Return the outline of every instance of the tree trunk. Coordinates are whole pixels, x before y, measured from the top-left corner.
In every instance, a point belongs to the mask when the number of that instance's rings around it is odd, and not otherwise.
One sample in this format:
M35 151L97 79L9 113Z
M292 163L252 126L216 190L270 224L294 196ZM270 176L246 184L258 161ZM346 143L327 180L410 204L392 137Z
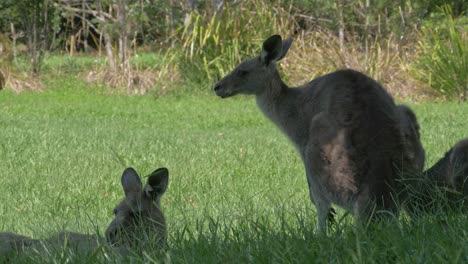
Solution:
M126 23L126 0L119 0L118 9L118 14L119 36L119 58L122 69L123 67L124 69L127 58L126 54L127 50L127 45L128 35Z
M10 23L11 30L12 36L12 40L13 58L14 64L17 70L19 70L19 66L17 58L17 50L16 41L18 37L18 35L16 33L15 28L13 23Z
M344 52L344 34L345 28L343 12L344 6L343 0L337 0L336 4L337 8L338 16L338 34L340 50L342 52Z
M84 48L84 52L87 53L89 52L88 41L89 33L89 29L87 21L84 19L86 15L85 12L85 1L83 0L82 3L82 20L81 18L82 23L83 41Z
M38 70L37 49L37 10L34 10L33 12L31 29L31 33L32 33L29 37L29 41L31 61L31 72L33 76L37 76L39 72Z
M20 1L21 5L19 6L23 9L21 13L22 17L22 23L26 31L29 54L31 61L31 75L35 77L39 75L41 67L43 56L48 46L48 27L47 23L48 17L48 0L43 1Z
M70 42L69 47L70 45L69 56L72 57L73 57L75 52L75 36L73 33L71 34L70 35ZM72 32L75 26L74 23L74 16L70 16L70 20Z
M170 2L170 28L171 44L171 48L175 48L175 42L174 35L175 25L174 20L175 22L174 5L174 1L172 0Z
M105 24L106 19L102 11L102 1L99 1L98 8L98 15L100 22L101 20L102 26L101 32L104 39L106 52L109 64L110 67L113 72L117 72L117 69L115 61L113 54L112 44L110 35L108 32L106 22Z
M118 0L118 11L119 37L119 51L120 67L125 77L127 84L127 93L131 93L132 83L132 79L129 60L128 55L128 34L126 16L126 10L127 0Z
M103 28L102 30L104 39L106 52L110 67L113 72L117 72L117 68L115 62L115 60L113 54L112 43L111 38L108 32L107 33L107 29Z
M49 0L44 0L42 10L42 14L40 14L41 19L42 17L41 29L41 33L40 35L41 39L40 46L40 50L42 51L40 55L42 56L45 52L49 50L49 22L48 24L49 18L48 19L49 12L48 14L49 8Z

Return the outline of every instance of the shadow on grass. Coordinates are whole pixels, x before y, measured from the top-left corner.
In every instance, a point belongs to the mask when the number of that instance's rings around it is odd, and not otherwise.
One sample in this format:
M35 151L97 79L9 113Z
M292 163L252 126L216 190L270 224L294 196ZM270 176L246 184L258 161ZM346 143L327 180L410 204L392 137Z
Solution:
M41 247L31 249L22 255L11 255L7 258L0 259L0 263L172 263L339 263L357 262L400 263L462 263L468 254L466 242L468 221L465 213L461 210L450 210L414 215L410 218L403 214L398 221L382 221L371 224L364 230L355 228L352 217L339 211L337 217L337 222L330 227L328 236L319 236L315 235L316 217L315 212L306 208L288 208L280 207L271 212L262 211L254 212L249 209L243 212L230 212L217 217L206 216L195 219L172 219L169 231L168 248L162 251L155 245L146 245L122 251L103 244L93 248L78 248L64 244L58 245L49 245L41 244Z

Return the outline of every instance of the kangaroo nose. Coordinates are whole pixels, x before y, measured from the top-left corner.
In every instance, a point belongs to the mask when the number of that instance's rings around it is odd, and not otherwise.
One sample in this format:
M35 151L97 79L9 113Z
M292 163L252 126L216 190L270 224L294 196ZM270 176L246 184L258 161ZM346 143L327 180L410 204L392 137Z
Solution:
M218 91L220 88L221 86L218 82L216 85L215 83L214 91Z

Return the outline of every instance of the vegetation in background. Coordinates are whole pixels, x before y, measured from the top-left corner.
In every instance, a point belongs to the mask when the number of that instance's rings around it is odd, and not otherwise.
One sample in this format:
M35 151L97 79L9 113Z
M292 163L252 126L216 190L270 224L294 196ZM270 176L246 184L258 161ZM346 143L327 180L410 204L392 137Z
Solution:
M232 4L228 4L219 12L208 18L205 14L191 13L186 22L181 35L181 43L185 56L183 60L183 73L190 78L204 84L212 83L228 73L236 65L246 58L257 54L265 37L274 34L280 34L287 35L292 25L292 21L289 16L290 12L279 5L279 1L272 1L255 0L251 1L240 1Z
M427 95L426 88L431 87L448 95L446 84L437 84L423 62L425 57L436 56L425 52L423 46L428 47L438 41L440 58L448 51L454 51L454 42L465 42L464 30L457 27L461 35L442 33L443 28L450 28L450 19L440 19L435 23L439 29L430 29L435 17L440 17L440 6L447 6L453 9L453 21L466 21L468 6L467 1L457 0L446 1L432 0L390 1L386 0L284 1L255 0L251 1L216 0L152 1L127 0L111 1L64 0L18 1L7 0L0 2L0 31L4 33L0 40L10 54L7 61L2 63L8 86L20 92L30 79L20 72L25 70L17 66L21 58L32 52L31 38L39 43L35 57L38 64L27 68L38 72L42 66L41 61L50 55L67 54L71 60L78 56L106 56L105 63L97 69L85 70L82 75L99 87L107 86L113 91L125 91L130 94L142 94L161 90L161 86L180 89L182 82L184 87L201 87L205 90L242 60L249 57L256 56L262 41L272 34L292 36L295 40L289 55L284 60L284 75L295 85L339 68L350 67L363 71L384 84L394 95L404 97L418 97ZM144 50L164 54L165 62L147 68L138 68L130 61ZM465 63L461 60L437 73L451 80L450 86L464 87L462 78ZM38 37L34 38L34 23L25 23L25 17L35 18ZM466 48L462 45L457 52L463 59L466 55ZM460 72L447 73L446 69L456 69L456 63ZM418 69L419 77L414 74L413 67ZM449 94L455 96L464 96L459 92ZM420 38L423 45L417 46Z
M31 77L37 77L41 70L42 62L47 52L51 46L53 36L57 32L53 32L54 19L57 17L56 10L51 7L52 0L47 0L27 1L29 0L17 1L5 0L0 6L2 10L0 19L2 27L1 32L9 32L11 37L14 41L12 48L15 52L16 41L19 37L27 47L27 54L30 61L29 70ZM13 51L14 60L17 54Z
M412 57L407 56L404 52L409 46L399 43L398 36L390 34L387 38L376 37L375 39L369 39L365 45L358 42L348 42L340 50L339 39L334 32L325 29L317 30L313 32L305 32L301 35L297 36L288 54L281 63L281 65L289 82L293 85L301 85L317 77L338 69L349 68L355 69L365 73L378 81L396 97L417 97L424 93L420 91L421 85L417 84L407 68L410 65Z
M450 9L446 7L442 15L426 21L421 30L421 36L419 44L419 53L414 68L420 79L431 86L435 90L447 97L458 98L464 100L468 100L468 17L454 18Z
M296 0L292 1L266 0L243 1L201 0L128 0L129 68L136 73L131 81L142 85L136 92L150 96L126 96L120 93L136 93L126 89L126 83L118 83L107 75L111 70L102 29L109 31L112 56L119 56L117 12L113 0L1 0L0 7L0 88L4 74L7 89L0 90L0 229L42 239L62 229L102 235L112 216L112 209L123 196L119 180L123 169L131 165L144 175L161 166L169 167L171 176L169 187L162 201L168 224L169 250L161 252L150 246L123 259L103 251L80 254L59 249L43 255L34 252L15 260L22 263L120 263L124 262L151 263L269 262L394 263L466 263L468 254L466 212L458 210L438 210L409 219L403 212L398 222L384 222L369 226L367 230L355 230L351 217L339 210L336 223L325 238L315 236L316 212L310 200L301 160L292 146L260 113L252 100L237 98L222 100L204 91L211 91L211 84L245 58L257 56L263 40L271 34L291 35L294 39L289 55L279 64L289 83L300 84L337 68L350 67L363 71L382 82L394 95L409 98L431 83L437 89L448 83L443 95L466 96L466 1L417 0L409 1L370 0L346 1ZM411 106L418 115L429 167L457 141L466 137L468 104L426 102ZM42 55L39 78L32 78L27 31L31 29L21 22L21 7L30 8L24 15L36 11L31 5L48 3L49 38ZM449 81L441 79L437 86L432 75L436 67L445 67L443 77L454 76ZM100 4L109 16L105 22L96 20L96 4ZM452 7L454 18L442 16L439 7L446 2ZM58 8L56 4L84 9L72 11ZM42 93L19 93L26 90L42 90ZM465 80L464 90L454 89ZM201 90L204 96L191 96ZM433 68L424 68L423 61Z

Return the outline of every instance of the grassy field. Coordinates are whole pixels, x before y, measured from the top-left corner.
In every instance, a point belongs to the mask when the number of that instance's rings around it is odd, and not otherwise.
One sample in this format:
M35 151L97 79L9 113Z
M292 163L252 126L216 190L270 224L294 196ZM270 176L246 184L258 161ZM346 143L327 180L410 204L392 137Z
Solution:
M103 95L98 91L88 90L85 83L69 78L46 81L47 90L42 93L25 93L18 95L6 90L0 93L0 231L11 231L41 239L62 229L86 233L103 233L113 216L112 209L123 196L120 181L122 170L130 165L145 176L158 167L166 166L170 171L170 185L162 201L168 223L169 248L165 253L149 248L141 255L132 256L134 262L217 263L272 263L464 263L468 262L467 215L455 212L421 216L410 221L404 217L397 223L381 223L364 232L354 230L351 218L339 211L339 223L333 227L328 237L318 237L314 234L316 218L314 209L308 197L307 184L300 159L291 145L258 111L252 98L235 98L222 100L211 94L188 95L176 94L163 97ZM427 165L431 165L458 140L467 136L468 103L424 103L411 105L417 114L422 128L422 140L427 153ZM104 254L80 256L62 253L40 257L33 254L20 261L55 263L96 262L106 263L120 260Z

